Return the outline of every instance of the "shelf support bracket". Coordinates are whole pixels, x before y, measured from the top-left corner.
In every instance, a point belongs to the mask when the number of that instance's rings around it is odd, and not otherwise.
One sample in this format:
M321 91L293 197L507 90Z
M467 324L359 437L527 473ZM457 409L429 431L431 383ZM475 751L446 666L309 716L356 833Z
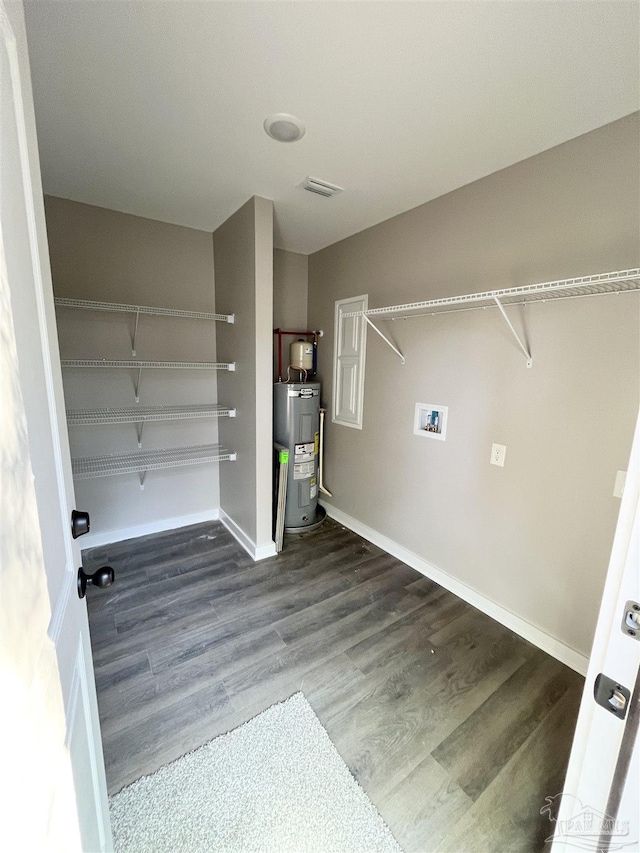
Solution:
M507 323L519 346L526 358L526 364L527 368L532 368L532 356L516 331L498 297L494 297L494 300L502 315Z
M142 371L142 365L138 369L138 374L137 379L134 386L135 394L135 402L138 403L140 399L139 394L141 381Z
M140 490L143 491L147 472L146 470L140 472L139 473Z
M135 322L133 335L132 340L132 355L135 356L137 355L137 337L139 321L140 312L136 310L135 317Z
M366 314L362 314L365 320L376 332L397 355L400 359L402 364L406 364L406 360L401 352L389 338L372 322Z
M142 448L142 439L144 428L144 421L136 425L138 448Z

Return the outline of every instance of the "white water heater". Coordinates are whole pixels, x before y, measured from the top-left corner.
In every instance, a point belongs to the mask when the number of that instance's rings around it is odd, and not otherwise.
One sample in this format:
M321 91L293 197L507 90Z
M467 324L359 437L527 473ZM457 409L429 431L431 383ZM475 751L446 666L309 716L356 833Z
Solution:
M290 532L301 532L318 524L324 519L325 513L318 505L318 475L320 420L320 383L281 383L274 384L274 441L288 449L289 454L285 516L285 531Z

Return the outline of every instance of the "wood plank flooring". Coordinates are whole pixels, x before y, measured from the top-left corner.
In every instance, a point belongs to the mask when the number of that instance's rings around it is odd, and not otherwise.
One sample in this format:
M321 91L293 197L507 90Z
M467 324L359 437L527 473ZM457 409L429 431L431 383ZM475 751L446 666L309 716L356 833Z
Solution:
M84 568L89 572L108 562L116 571L116 583L110 590L88 589L89 615L108 784L110 793L302 690L349 767L378 808L406 853L530 853L543 849L552 824L538 813L546 797L561 791L583 683L578 675L404 564L329 519L318 532L286 537L286 549L278 556L255 564L218 522L205 524L84 551Z

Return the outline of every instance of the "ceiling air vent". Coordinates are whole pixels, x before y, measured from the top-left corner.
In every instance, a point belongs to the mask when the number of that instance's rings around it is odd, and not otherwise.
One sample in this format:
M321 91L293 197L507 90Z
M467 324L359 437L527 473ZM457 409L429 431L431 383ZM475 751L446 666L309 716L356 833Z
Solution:
M327 197L331 197L339 193L345 191L340 187L319 179L307 176L302 185L305 190Z

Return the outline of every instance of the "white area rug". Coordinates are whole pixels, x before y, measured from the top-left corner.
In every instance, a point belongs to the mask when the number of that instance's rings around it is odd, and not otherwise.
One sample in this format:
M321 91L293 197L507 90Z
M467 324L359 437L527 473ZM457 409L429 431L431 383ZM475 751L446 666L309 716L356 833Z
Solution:
M299 692L285 702L275 705L240 727L125 788L111 799L111 815L116 853L179 853L214 853L344 853L401 853L400 847L363 789L357 784L304 696Z

